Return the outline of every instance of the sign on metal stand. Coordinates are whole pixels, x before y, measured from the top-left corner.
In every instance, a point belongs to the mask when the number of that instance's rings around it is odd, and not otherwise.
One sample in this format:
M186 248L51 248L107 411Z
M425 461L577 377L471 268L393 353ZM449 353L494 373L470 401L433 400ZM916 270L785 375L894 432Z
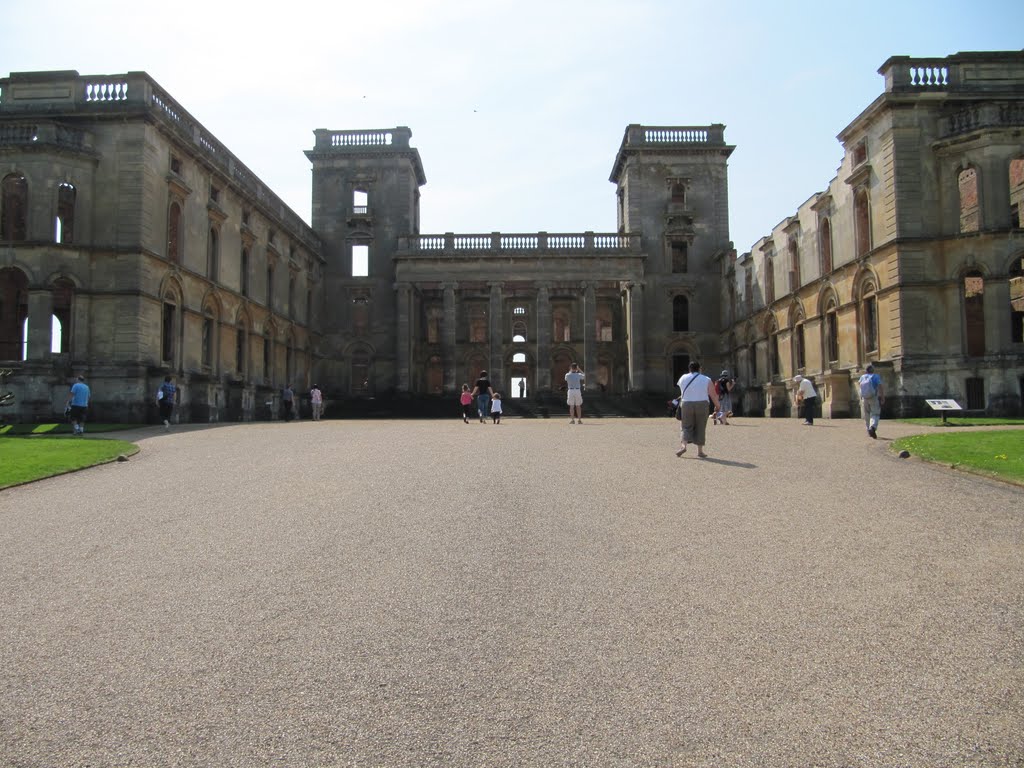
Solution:
M949 399L930 399L925 401L932 410L941 412L943 425L947 423L947 414L951 411L962 411L961 407L953 400Z

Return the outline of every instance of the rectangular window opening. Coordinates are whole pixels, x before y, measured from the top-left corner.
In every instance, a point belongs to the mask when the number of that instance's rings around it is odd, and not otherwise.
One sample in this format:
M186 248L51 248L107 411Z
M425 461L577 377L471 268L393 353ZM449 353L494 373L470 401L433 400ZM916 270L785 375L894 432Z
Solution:
M365 277L369 276L369 245L352 245L352 277Z

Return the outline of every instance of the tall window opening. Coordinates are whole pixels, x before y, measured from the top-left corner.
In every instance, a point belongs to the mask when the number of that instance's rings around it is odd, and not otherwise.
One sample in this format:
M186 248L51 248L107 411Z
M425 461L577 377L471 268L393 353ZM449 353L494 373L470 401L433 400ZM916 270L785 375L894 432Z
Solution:
M688 270L688 243L685 241L671 241L672 273L686 273Z
M240 286L242 295L246 297L250 296L250 252L247 247L243 247L241 252L240 265Z
M57 212L55 226L55 242L64 245L72 244L74 237L74 220L76 193L75 187L68 183L62 183L58 186L57 195Z
M790 258L790 292L796 292L802 283L801 276L800 254L798 244L795 237L789 239L788 247Z
M274 285L275 269L273 264L268 264L266 271L266 305L270 311L273 311L274 305Z
M205 368L212 368L214 354L214 319L208 308L203 316L202 327L202 336L201 347L202 363Z
M793 334L794 354L794 366L797 371L801 371L805 369L806 365L805 335L805 327L803 319L796 324Z
M436 306L429 306L426 308L425 327L425 334L427 343L432 344L436 344L440 343L441 335L441 328L443 316L443 308Z
M559 307L553 311L552 317L553 323L553 341L558 342L571 342L571 326L569 310L564 307Z
M613 339L613 313L612 308L603 304L597 307L595 322L595 335L597 340L601 342L611 342Z
M865 285L861 304L862 324L862 336L863 350L865 358L877 356L878 346L878 321L877 298L874 285L869 283Z
M958 183L960 214L960 231L963 233L979 231L980 213L977 171L973 168L967 168L958 173Z
M218 280L219 264L219 231L214 227L209 228L208 242L207 265L207 276L212 281Z
M364 297L357 297L353 299L352 312L352 329L354 334L358 336L367 334L369 312L368 299Z
M246 352L247 346L247 335L245 325L240 321L235 334L235 370L240 379L245 379L246 371L247 356Z
M163 305L162 312L161 345L161 358L164 363L173 363L175 350L177 308L176 304L170 301L165 301Z
M365 190L357 189L353 193L353 201L352 205L354 214L365 214L368 210L368 194Z
M1022 228L1022 223L1024 212L1024 158L1013 158L1009 164L1009 180L1011 228Z
M984 410L986 406L985 402L984 379L979 377L973 377L965 379L965 384L966 404L967 410Z
M1016 311L1011 307L1010 311L1011 333L1011 339L1012 343L1019 344L1024 343L1024 311ZM1009 278L1019 278L1024 277L1024 266L1021 262L1024 260L1017 259L1009 271Z
M469 339L470 343L487 343L487 316L485 307L478 305L470 309L469 316Z
M265 335L263 339L262 351L263 363L263 377L266 384L272 383L272 345L270 335Z
M296 281L296 276L293 272L289 274L288 297L288 315L290 319L295 320L295 303Z
M168 260L174 263L181 263L182 227L182 207L179 201L175 200L170 203L168 211L167 244L167 256Z
M870 212L869 198L866 190L862 188L855 193L854 204L855 230L855 252L858 257L867 254L871 249Z
M360 352L354 355L352 359L351 369L352 381L352 391L357 394L367 394L370 390L370 359L367 354Z
M978 357L985 355L984 281L982 274L976 270L966 273L963 280L964 320L965 324L966 350L967 356Z
M52 353L66 353L70 351L71 329L71 313L74 291L74 284L66 278L59 278L53 284L53 304L54 332L52 336L51 349Z
M765 305L768 306L775 302L775 286L774 261L773 256L769 255L765 257L764 266L765 298Z
M0 272L0 360L21 360L24 356L25 341L27 337L24 325L28 315L28 280L25 274L20 270L12 268L2 268Z
M369 245L352 245L352 277L365 277L369 276Z
M686 296L678 295L673 298L673 332L689 332L689 302Z
M21 241L27 239L28 186L26 178L19 174L10 174L5 176L0 186L0 240L13 241Z
M827 218L823 218L819 226L819 244L820 266L822 276L828 275L833 270L832 247L832 240L830 220Z
M825 317L825 350L827 362L831 365L838 364L839 355L838 319L837 304L833 298L826 306Z

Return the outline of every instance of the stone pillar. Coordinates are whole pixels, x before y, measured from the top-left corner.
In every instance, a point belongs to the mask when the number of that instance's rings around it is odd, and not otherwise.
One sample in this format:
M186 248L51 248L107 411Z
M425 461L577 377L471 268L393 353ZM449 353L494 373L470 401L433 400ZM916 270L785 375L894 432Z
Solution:
M583 308L583 325L582 329L583 355L581 366L585 374L589 375L591 371L588 366L596 370L596 303L594 284L585 282L581 284L584 293Z
M536 302L537 306L537 319L536 336L537 340L536 355L536 380L535 385L538 392L551 390L551 364L550 353L552 329L552 319L548 285L541 284L538 289Z
M457 390L456 375L457 377L456 342L457 318L455 291L458 283L446 283L442 285L443 291L442 346L442 357L444 372L444 380L443 384L445 393L452 393Z
M411 286L407 283L397 283L396 287L397 295L397 344L396 357L397 389L401 392L410 392L410 344L411 338L410 315Z
M489 313L489 333L490 353L489 376L495 391L499 391L505 384L504 379L502 354L503 350L502 284L498 282L489 283L490 290Z
M641 391L645 389L645 377L646 359L644 345L644 326L643 285L637 281L627 284L629 316L628 337L629 371L630 379L629 385L631 391Z
M29 291L28 300L28 319L27 360L43 360L49 358L51 347L53 302L52 291L48 289L34 289Z

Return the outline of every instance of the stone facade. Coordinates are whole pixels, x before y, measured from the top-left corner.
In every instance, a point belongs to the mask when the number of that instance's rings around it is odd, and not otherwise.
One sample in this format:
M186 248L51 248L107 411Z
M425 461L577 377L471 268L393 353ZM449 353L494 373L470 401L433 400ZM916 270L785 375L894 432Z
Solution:
M882 66L886 91L840 134L845 156L837 177L739 258L729 239L727 163L731 153L722 126L627 126L612 168L618 227L615 233L420 233L419 189L427 180L408 128L314 131L311 228L144 72L94 78L67 72L14 73L0 83L0 367L14 369L8 384L18 398L5 417L46 420L61 411L71 378L83 372L94 391L94 419L143 421L153 417L156 386L168 372L182 385L182 420L213 421L275 417L279 389L290 382L300 393L317 380L330 400L449 396L486 369L501 391L557 392L571 361L583 364L591 386L611 397L669 393L690 359L700 358L710 373L727 366L738 374L743 412L789 415L793 374L812 376L821 391L826 416L856 415L853 383L869 360L886 376L890 411L916 414L931 397L960 398L967 407L1002 412L1020 410L1024 328L1009 299L1024 249L1019 210L1024 200L1024 53L972 53L931 60L892 58Z
M1020 214L1024 195L1024 52L1003 53L962 53L942 59L890 58L881 68L886 90L838 135L845 152L837 177L745 253L722 261L723 310L721 347L740 376L744 412L781 416L792 415L792 377L798 373L814 379L826 416L859 415L855 383L869 362L882 374L888 394L885 410L891 414L925 415L925 399L954 398L966 409L998 414L1020 413L1024 373L1024 314L1010 304L1010 283L1020 274L1024 243Z

